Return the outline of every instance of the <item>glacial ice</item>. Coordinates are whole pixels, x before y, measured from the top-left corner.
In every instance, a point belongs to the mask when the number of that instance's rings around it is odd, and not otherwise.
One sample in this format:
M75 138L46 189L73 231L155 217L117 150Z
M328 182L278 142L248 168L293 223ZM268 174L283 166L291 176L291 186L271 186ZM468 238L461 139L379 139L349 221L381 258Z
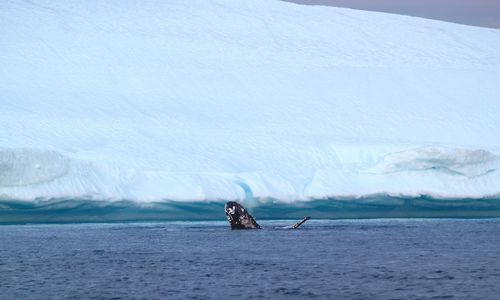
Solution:
M304 6L272 0L160 1L87 1L38 0L34 1L3 1L0 8L0 198L25 201L57 199L127 200L140 202L238 200L250 203L256 199L272 199L285 203L314 199L337 198L359 199L371 195L447 198L479 198L500 196L500 50L500 31L411 17L330 7Z

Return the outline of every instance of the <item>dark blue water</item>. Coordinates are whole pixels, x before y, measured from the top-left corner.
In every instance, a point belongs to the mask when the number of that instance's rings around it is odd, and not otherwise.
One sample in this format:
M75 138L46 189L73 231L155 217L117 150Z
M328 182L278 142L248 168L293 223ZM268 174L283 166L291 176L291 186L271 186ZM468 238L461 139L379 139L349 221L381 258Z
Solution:
M228 298L307 299L311 298L338 299L500 299L500 219L400 219L396 220L309 221L300 230L271 230L274 225L288 225L289 221L260 222L268 229L252 231L230 231L225 222L198 222L131 224L29 225L0 226L0 299L47 299L62 298L85 299L127 299L134 298L163 299L223 299Z

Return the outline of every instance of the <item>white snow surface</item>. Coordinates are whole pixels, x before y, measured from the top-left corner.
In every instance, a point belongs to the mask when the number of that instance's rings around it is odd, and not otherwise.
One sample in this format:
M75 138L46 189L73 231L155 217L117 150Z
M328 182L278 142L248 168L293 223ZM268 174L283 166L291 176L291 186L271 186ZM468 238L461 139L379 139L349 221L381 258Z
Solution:
M274 199L287 202L332 197L361 197L377 194L404 196L428 195L439 198L500 196L500 30L481 28L411 17L330 7L304 6L272 0L131 0L125 1L75 0L3 0L0 4L0 198L31 201L58 198L148 201L170 200L187 201Z

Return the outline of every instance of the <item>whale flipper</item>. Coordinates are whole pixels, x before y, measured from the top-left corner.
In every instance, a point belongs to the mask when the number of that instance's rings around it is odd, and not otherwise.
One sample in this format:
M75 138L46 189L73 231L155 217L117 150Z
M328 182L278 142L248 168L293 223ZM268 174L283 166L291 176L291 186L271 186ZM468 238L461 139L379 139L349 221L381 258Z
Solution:
M276 229L297 229L299 227L308 220L311 218L308 216L304 218L298 222L293 225L286 226L282 227L276 227Z
M260 229L261 227L249 213L246 209L244 209L241 205L234 201L230 201L225 204L225 213L227 217L228 222L230 223L231 229Z
M307 216L304 218L303 219L292 226L292 229L295 229L302 225L304 223L312 217Z

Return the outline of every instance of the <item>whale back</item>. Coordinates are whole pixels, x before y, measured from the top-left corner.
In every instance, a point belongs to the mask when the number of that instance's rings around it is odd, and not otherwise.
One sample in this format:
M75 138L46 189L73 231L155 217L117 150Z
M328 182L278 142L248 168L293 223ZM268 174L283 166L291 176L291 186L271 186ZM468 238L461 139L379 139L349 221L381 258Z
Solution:
M225 204L225 213L227 217L228 222L230 223L231 229L260 229L261 227L249 213L245 208L236 202L230 201Z

